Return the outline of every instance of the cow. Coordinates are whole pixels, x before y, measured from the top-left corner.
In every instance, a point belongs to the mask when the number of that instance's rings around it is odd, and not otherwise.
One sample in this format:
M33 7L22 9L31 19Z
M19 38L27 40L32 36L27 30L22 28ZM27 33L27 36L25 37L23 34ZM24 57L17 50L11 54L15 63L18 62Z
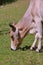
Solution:
M34 33L35 31L35 39L31 47L30 46L30 50L34 50L32 49L35 48L37 40L38 42L38 47L36 48L36 52L40 52L41 48L42 44L41 46L42 33L42 29L43 15L43 0L30 0L30 4L25 14L24 15L16 25L15 21L13 24L10 24L11 30L10 30L11 44L11 49L15 50L18 49L19 45L21 44L24 37L29 33Z

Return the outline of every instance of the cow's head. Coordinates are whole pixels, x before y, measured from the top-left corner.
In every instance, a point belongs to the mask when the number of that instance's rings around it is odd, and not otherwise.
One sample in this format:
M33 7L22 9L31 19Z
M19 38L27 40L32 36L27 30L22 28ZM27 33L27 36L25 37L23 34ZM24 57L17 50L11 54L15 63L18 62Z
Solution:
M18 28L17 29L14 25L10 25L11 29L10 33L11 41L11 48L12 50L16 50L20 44L21 43L21 39L20 34Z

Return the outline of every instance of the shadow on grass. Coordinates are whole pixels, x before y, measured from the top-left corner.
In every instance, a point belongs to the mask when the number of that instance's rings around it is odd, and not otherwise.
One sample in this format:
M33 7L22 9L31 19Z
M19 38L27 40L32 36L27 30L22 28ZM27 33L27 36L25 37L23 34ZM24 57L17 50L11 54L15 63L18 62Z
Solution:
M0 0L0 5L4 5L8 3L16 2L18 0Z
M20 48L22 47L17 48L23 51L30 50L30 47L32 46L29 46L25 45L27 46ZM43 45L42 48L40 51L41 52L43 52ZM32 49L34 50L32 51L36 50L37 47L36 47Z
M26 45L25 47L21 48L19 48L23 51L29 50L30 48L31 47Z

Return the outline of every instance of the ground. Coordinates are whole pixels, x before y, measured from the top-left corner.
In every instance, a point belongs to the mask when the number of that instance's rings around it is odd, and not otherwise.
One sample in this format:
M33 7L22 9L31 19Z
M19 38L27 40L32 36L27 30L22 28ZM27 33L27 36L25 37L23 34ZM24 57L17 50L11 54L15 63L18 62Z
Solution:
M24 14L26 10L27 9L29 4L29 0L18 0L14 2L8 4L8 3L2 6L0 6L0 65L43 65L43 47L40 53L36 53L33 49L33 51L30 51L28 47L30 47L32 44L34 39L34 35L30 35L30 34L25 37L20 47L22 48L15 51L12 51L10 48L10 38L9 33L8 33L10 29L9 24L9 23L13 23L14 21L18 22ZM42 47L43 45L43 39L42 41ZM6 33L7 33L7 34L6 35Z

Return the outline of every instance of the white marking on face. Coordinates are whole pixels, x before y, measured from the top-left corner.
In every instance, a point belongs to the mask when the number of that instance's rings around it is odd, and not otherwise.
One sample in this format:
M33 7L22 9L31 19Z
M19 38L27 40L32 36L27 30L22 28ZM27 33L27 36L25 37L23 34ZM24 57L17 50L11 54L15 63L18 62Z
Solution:
M11 39L11 49L16 50L16 46L15 46L13 41Z

